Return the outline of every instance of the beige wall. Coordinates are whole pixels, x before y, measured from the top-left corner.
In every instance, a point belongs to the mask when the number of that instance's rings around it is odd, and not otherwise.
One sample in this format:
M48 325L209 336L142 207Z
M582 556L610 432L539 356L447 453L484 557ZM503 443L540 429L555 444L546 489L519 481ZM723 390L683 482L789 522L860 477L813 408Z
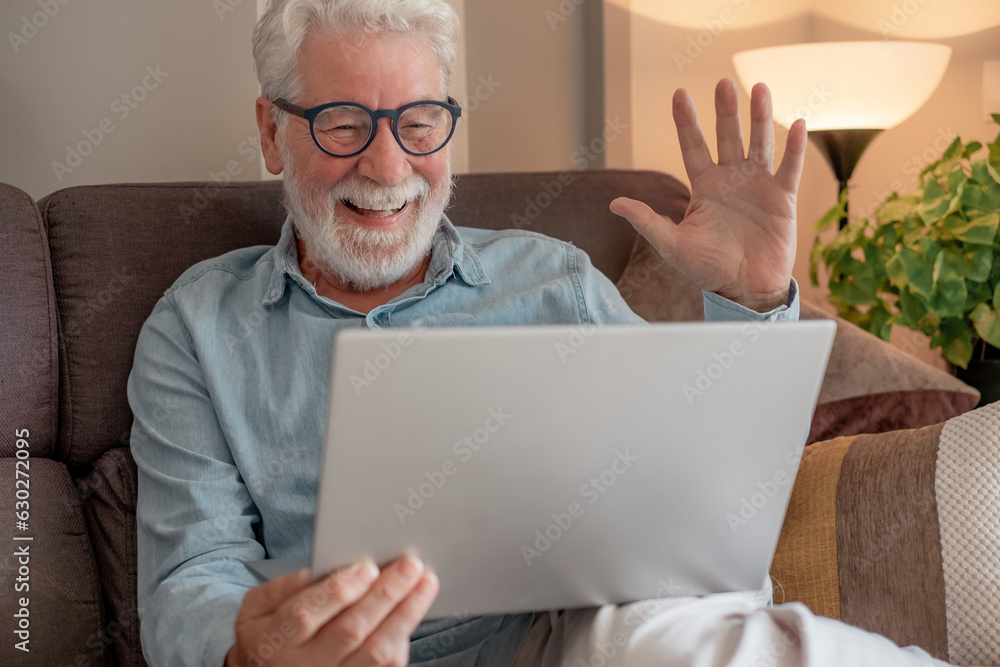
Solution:
M476 172L519 170L558 170L572 168L575 152L599 130L590 129L594 121L588 114L588 96L592 99L590 87L600 84L600 77L587 77L594 55L599 66L600 36L593 38L589 22L600 8L598 3L581 0L509 0L505 2L479 0L466 3L466 38L469 103L466 112L470 135L470 170ZM600 160L592 160L592 166L599 166Z
M79 0L5 0L0 6L0 92L0 180L20 187L36 198L69 185L130 181L205 180L214 172L221 179L228 166L242 179L259 177L253 102L257 92L248 40L256 16L254 0L173 0L169 2L87 2Z

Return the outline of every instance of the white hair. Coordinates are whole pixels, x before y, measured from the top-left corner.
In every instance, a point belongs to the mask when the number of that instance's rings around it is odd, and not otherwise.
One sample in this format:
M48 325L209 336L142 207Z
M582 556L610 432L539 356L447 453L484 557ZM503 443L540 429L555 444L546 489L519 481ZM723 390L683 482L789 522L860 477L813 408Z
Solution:
M315 29L335 37L356 34L396 33L413 35L424 39L437 57L441 74L442 96L447 91L452 65L457 49L455 41L458 28L458 18L453 8L444 0L270 0L264 13L257 23L253 36L253 54L262 96L272 100L282 98L294 101L303 91L298 65L299 50L308 32Z

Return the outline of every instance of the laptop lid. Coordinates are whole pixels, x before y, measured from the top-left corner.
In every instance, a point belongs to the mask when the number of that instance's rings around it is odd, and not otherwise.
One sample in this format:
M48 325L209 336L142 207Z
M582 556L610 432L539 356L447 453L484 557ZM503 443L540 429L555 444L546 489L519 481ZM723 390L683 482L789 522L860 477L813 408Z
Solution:
M835 331L832 320L795 323L700 323L639 326L558 326L345 330L336 336L327 431L311 563L315 576L366 557L382 564L411 549L437 572L442 586L428 617L468 616L619 603L669 594L690 595L759 588L767 577Z

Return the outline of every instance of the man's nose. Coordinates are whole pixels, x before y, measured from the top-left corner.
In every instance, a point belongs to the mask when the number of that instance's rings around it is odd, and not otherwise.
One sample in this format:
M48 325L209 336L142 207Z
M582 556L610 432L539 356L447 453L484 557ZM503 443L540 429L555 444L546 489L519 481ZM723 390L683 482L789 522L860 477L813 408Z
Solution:
M391 118L380 118L378 130L371 144L360 155L357 169L359 174L375 181L382 185L391 187L398 185L413 172L408 159L409 157L396 140L391 127Z

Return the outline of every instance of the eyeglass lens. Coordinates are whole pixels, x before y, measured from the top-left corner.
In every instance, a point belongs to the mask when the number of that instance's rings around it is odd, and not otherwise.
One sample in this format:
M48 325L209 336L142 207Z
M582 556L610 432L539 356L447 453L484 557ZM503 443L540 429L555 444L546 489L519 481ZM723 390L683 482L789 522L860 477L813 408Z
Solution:
M314 132L317 140L325 150L338 155L347 155L357 152L365 145L372 133L372 117L365 109L352 105L341 105L325 109L314 119ZM433 152L443 146L451 134L453 119L451 113L442 106L431 104L422 104L408 108L400 114L397 125L398 138L403 147L412 152L420 154Z

